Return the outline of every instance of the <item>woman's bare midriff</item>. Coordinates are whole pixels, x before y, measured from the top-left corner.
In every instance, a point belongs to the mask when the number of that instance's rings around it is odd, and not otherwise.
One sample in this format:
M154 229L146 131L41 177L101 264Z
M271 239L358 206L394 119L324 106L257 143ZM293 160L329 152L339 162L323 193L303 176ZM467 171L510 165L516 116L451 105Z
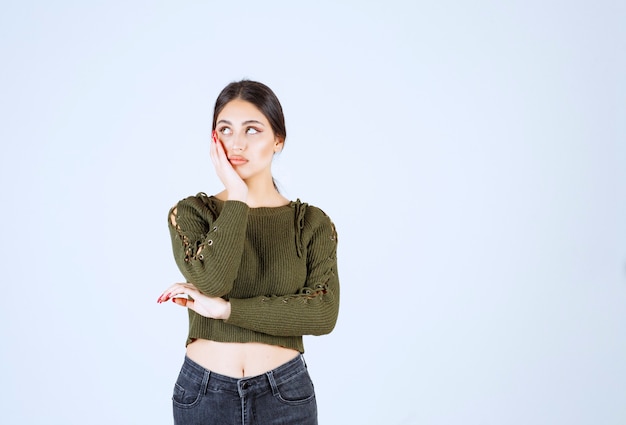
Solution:
M260 343L230 343L218 342L202 339L197 339L187 345L186 354L192 361L213 372L230 377L239 378L259 375L269 371L293 359L300 354L297 350Z

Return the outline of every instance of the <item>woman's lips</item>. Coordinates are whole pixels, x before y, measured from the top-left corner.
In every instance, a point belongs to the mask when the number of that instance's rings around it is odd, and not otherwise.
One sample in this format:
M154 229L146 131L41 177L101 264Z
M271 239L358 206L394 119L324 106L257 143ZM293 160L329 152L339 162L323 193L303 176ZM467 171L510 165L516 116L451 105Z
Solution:
M240 165L244 164L248 162L248 160L243 157L234 155L234 156L229 157L229 162L233 165Z

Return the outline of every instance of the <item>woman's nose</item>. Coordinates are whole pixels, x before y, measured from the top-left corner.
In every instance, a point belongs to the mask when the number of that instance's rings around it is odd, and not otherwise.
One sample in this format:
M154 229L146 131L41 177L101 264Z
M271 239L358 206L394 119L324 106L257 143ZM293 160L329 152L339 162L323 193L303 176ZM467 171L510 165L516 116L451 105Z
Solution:
M241 133L237 133L233 135L232 140L232 144L231 146L234 152L236 150L239 151L243 151L245 148L246 144L244 134L243 136Z

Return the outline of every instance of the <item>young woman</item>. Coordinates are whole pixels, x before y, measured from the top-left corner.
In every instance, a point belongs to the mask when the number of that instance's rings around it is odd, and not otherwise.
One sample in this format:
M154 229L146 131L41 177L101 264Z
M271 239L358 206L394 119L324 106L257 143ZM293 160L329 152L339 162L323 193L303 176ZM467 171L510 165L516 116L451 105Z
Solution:
M302 354L304 350L302 336L327 334L333 330L337 319L339 304L339 282L337 272L337 234L329 217L319 208L283 197L275 186L271 170L273 156L284 148L286 132L282 107L272 90L258 82L246 80L227 85L216 99L210 155L216 171L225 189L212 197L202 193L181 200L169 211L168 220L175 260L187 283L172 284L158 299L159 303L171 300L189 311L189 328L185 359L174 388L173 403L175 424L187 424L317 424L317 410L314 391Z

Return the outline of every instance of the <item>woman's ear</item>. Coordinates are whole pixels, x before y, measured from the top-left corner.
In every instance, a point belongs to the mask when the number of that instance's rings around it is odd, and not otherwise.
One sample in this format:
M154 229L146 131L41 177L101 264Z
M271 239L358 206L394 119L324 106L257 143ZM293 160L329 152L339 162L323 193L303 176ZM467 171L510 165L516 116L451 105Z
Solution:
M282 151L284 145L284 141L282 139L278 138L276 138L276 140L274 148L274 153L278 153Z

